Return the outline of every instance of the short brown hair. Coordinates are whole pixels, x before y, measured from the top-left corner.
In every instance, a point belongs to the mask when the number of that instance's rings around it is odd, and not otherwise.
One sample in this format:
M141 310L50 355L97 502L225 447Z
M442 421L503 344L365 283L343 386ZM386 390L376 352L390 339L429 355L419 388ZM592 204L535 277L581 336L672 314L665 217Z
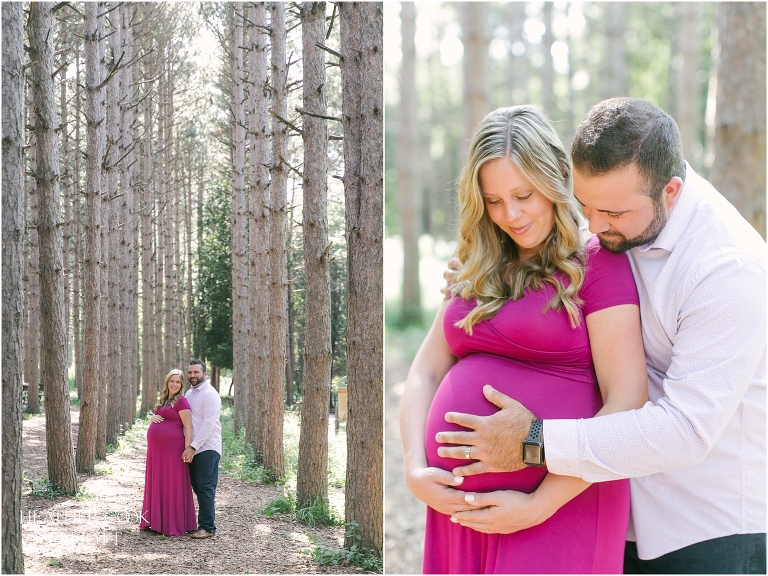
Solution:
M685 170L680 133L674 120L662 110L650 102L638 98L618 97L602 101L592 108L576 131L573 142L571 155L574 169L591 176L603 174L635 163L646 184L644 192L654 200L658 200L665 185L674 176L685 179Z

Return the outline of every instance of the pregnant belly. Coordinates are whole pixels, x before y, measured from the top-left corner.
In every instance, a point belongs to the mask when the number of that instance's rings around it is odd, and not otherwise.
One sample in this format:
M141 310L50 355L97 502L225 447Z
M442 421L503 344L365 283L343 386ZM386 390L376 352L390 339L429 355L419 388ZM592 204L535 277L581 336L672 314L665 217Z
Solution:
M156 445L172 447L176 444L180 445L183 451L184 439L183 432L181 423L166 419L161 422L150 424L147 434L147 442Z
M451 368L441 383L431 406L426 426L425 443L428 465L449 470L472 461L438 457L435 436L440 431L458 431L467 429L445 421L446 412L458 412L486 416L497 412L498 408L486 400L482 391L484 385L488 384L518 401L541 419L587 418L592 416L603 406L599 390L591 376L583 371L549 365L526 363L494 355L474 354L461 360ZM513 489L529 493L535 490L546 474L546 468L529 467L517 472L505 473L490 473L466 477L461 487L462 490L487 492L502 489Z

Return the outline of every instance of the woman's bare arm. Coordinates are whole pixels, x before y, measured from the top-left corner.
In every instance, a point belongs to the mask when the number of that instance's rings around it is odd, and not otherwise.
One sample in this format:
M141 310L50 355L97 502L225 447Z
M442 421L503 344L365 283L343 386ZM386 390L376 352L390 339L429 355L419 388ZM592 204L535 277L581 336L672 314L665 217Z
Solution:
M400 430L403 447L406 484L411 492L420 500L436 510L445 514L477 508L464 500L465 493L451 487L460 485L463 479L454 477L451 472L427 465L424 437L428 413L438 387L444 376L457 360L451 353L445 338L442 325L444 314L449 302L443 302L430 329L413 362L406 380L404 392L400 404Z
M189 447L192 441L192 435L193 431L192 428L191 409L183 409L178 412L185 430L185 449Z

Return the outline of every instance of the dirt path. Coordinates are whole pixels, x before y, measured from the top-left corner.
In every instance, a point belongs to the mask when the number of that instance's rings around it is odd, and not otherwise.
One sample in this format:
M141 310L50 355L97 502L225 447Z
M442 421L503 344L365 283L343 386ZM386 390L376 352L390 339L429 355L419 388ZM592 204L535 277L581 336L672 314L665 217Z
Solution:
M426 506L411 494L405 484L403 474L403 461L398 421L398 413L405 380L410 364L402 358L396 350L388 348L386 356L385 375L385 510L385 572L395 574L420 574L421 570L426 512Z
M22 531L25 568L27 573L108 573L121 574L144 573L207 574L269 573L358 573L363 571L355 567L324 567L313 562L309 554L303 551L316 543L339 549L343 543L344 529L339 527L311 528L297 522L291 516L267 517L259 512L277 495L276 486L254 485L220 475L216 498L217 535L211 539L169 538L138 530L138 514L142 505L146 448L146 434L140 434L137 441L112 454L96 468L103 473L94 476L78 475L82 490L93 497L82 499L65 498L47 499L30 496L31 489L27 483L22 498ZM24 420L23 441L24 475L31 480L38 481L47 477L44 415ZM72 407L73 434L77 431L78 409Z

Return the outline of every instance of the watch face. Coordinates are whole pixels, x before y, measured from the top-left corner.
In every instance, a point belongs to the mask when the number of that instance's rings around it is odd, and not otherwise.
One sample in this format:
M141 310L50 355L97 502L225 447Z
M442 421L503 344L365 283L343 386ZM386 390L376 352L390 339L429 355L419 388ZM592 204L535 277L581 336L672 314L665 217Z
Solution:
M530 464L539 465L542 463L541 452L541 446L528 444L524 444L523 449L523 463Z

